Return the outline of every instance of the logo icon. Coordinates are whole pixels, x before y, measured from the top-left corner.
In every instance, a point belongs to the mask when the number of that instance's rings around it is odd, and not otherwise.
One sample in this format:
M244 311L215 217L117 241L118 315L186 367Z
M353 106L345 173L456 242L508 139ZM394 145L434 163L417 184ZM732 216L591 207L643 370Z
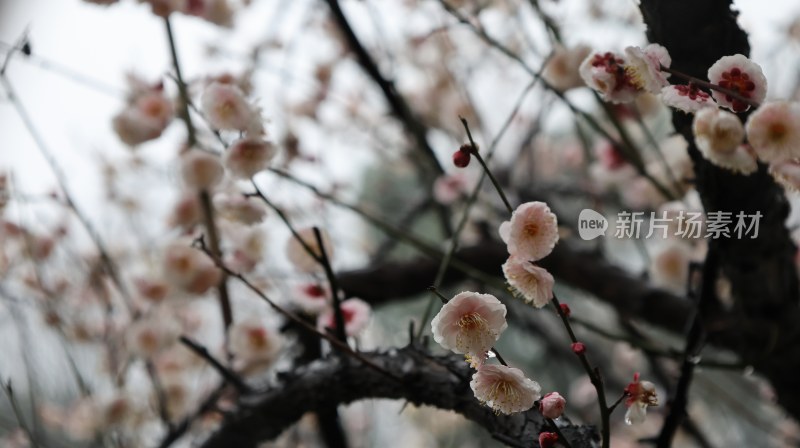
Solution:
M591 209L584 209L579 213L578 228L579 236L584 240L593 240L601 235L605 236L606 231L609 225L607 219L602 215L596 211Z

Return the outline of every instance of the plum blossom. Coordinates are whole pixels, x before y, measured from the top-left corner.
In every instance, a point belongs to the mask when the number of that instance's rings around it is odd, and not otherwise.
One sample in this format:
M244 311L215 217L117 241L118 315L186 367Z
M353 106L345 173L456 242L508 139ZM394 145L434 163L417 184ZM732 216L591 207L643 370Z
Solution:
M766 96L767 82L760 66L741 54L722 57L708 69L708 79L712 83L735 92L739 95L758 103L762 102ZM712 91L712 96L720 105L736 112L742 112L748 109L749 105L722 92Z
M540 448L555 448L558 441L558 437L557 433L553 432L540 432L538 439Z
M692 254L690 248L682 242L678 241L662 248L653 256L650 268L650 275L655 284L677 292L680 292L685 290L689 272L689 266Z
M707 107L716 107L716 104L710 95L693 84L686 85L672 85L664 87L661 91L660 95L664 104L668 106L682 111L686 113L695 113L701 109Z
M509 285L515 296L521 296L526 302L531 304L537 308L541 308L548 304L553 296L552 290L554 283L554 279L548 271L538 266L527 260L512 256L502 266L503 273Z
M357 336L366 326L369 322L371 314L371 306L359 298L351 298L341 302L340 304L345 326L345 334L348 336ZM330 308L318 317L318 327L323 331L328 328L332 329L336 329L334 309Z
M331 295L330 288L316 283L306 283L294 288L294 292L291 296L292 300L305 312L312 315L317 315L321 313L329 307Z
M185 230L189 230L202 220L202 212L197 194L191 191L187 191L180 196L177 203L173 207L168 221L169 227L179 228Z
M257 173L266 169L277 152L273 144L260 138L244 138L235 142L225 152L223 156L223 162L226 169L234 178L243 179L249 179Z
M463 171L457 171L457 172L440 176L436 179L433 185L433 196L435 200L441 204L450 205L458 199L465 196L468 192L472 182L468 175Z
M582 45L569 48L557 45L554 49L543 70L542 77L550 86L559 91L563 92L573 88L584 86L585 84L579 71L580 64L590 55L591 50L588 46Z
M283 343L283 338L278 332L271 328L259 317L249 317L243 320L236 322L229 328L228 339L229 350L236 360L238 370L248 370L254 368L265 368L270 366L277 358Z
M183 181L188 187L199 190L207 190L218 184L224 176L224 170L219 160L219 158L211 154L197 150L192 150L181 157L181 172Z
M793 191L800 191L800 159L788 159L774 162L769 165L769 172L776 181L782 185L788 190Z
M243 92L236 85L214 82L205 87L201 100L202 110L211 126L216 129L241 131L256 135L260 135L264 131L259 111L247 101Z
M639 374L635 372L633 382L629 383L625 388L625 392L628 397L625 402L628 409L625 415L625 423L629 425L644 423L647 409L648 406L658 406L658 401L654 384L648 381L639 381Z
M174 320L156 315L154 315L137 320L127 329L126 334L127 346L131 352L139 356L146 357L151 357L173 344L177 339L181 328L176 324Z
M291 263L299 270L305 272L313 272L321 267L318 261L308 253L307 249L303 245L297 238L298 236L312 253L319 258L322 254L322 251L318 244L313 228L309 227L297 231L297 236L291 235L287 243L286 250L287 256ZM333 256L333 248L328 233L324 229L320 229L320 235L325 252L330 260Z
M212 259L199 250L186 245L175 243L167 247L163 259L162 266L165 278L173 285L191 294L202 294L220 282L222 275L221 271L217 268Z
M246 225L252 225L262 222L266 215L266 208L262 201L253 197L246 197L240 194L228 195L223 194L214 197L214 205L220 217Z
M544 395L540 401L539 408L540 412L545 418L554 419L559 417L563 414L566 404L566 400L557 392L551 392Z
M159 137L169 124L174 115L174 107L172 102L164 93L163 85L159 82L154 84L150 84L135 75L131 74L128 77L128 89L127 104L123 110L116 114L112 120L113 129L124 143L132 147L136 146Z
M696 112L693 123L693 130L696 144L702 155L709 161L718 166L747 175L754 172L757 168L755 158L749 151L746 146L742 145L745 133L743 125L737 116L729 112L714 108L704 108Z
M626 61L622 56L611 52L602 53L594 53L588 56L581 64L579 68L579 73L587 85L600 94L603 100L614 103L625 103L633 101L638 93L637 87L631 83L630 76L625 69Z
M661 66L669 67L671 63L671 58L666 48L658 44L649 44L643 49L635 46L626 48L625 53L627 57L627 62L625 65L625 71L628 77L629 82L639 90L657 94L665 87L669 84L667 79L670 75L661 71Z
M486 365L480 367L473 376L470 385L477 399L494 410L498 413L511 414L525 411L533 407L535 401L541 397L541 388L538 383L525 377L524 373L519 369L501 365Z
M499 231L501 237L506 244L509 254L525 260L536 261L548 255L553 249L559 238L558 231L557 219L546 204L542 202L535 201L522 204L513 212L510 220L501 224Z
M500 335L508 326L505 317L507 311L505 305L492 295L473 292L461 292L448 301L434 318L431 323L434 340L445 348L461 354L466 354L479 360L485 358L487 353L498 339Z
M759 159L766 162L772 162L787 159L800 157L800 104L792 102L776 101L764 104L748 117L746 127L748 141L755 151Z

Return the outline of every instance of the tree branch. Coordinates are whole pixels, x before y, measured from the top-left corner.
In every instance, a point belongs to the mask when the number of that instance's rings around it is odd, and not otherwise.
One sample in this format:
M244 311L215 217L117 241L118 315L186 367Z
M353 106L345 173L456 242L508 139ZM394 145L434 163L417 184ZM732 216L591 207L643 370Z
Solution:
M403 398L417 405L428 405L455 411L484 427L494 436L513 446L533 447L540 431L548 425L537 409L509 416L498 415L475 399L469 385L472 371L460 355L433 356L410 346L405 348L384 353L365 354L375 363L402 376L403 381L399 383L385 381L385 377L362 365L338 356L328 357L292 372L279 375L280 383L252 401L245 404L230 418L201 446L208 448L236 446L243 448L255 447L258 443L275 438L307 412L338 404L344 404L367 398ZM596 430L590 426L577 426L562 417L563 424L559 429L567 437L574 448L593 447L597 440Z

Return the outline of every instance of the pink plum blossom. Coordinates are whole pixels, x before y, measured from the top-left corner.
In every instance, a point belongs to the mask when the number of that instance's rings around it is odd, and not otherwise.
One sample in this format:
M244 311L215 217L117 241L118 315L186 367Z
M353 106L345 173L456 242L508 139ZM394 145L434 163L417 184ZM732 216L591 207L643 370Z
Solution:
M471 292L461 292L447 302L433 319L431 323L434 340L445 348L461 354L467 354L482 360L507 327L506 316L506 307L494 295Z
M545 418L554 419L558 418L563 414L566 404L566 400L557 392L551 392L547 394L540 400L539 409L541 413Z
M537 308L543 307L549 303L553 296L552 290L554 284L554 280L551 274L546 270L538 266L527 260L512 256L501 266L506 280L514 294Z
M500 236L506 244L509 254L525 260L536 261L548 255L553 249L559 238L557 219L546 204L542 202L535 201L522 204L513 212L510 220L500 225Z
M776 101L764 104L748 117L746 128L748 141L755 151L759 159L766 162L772 162L787 159L800 157L800 103L781 101Z
M672 85L664 87L661 91L661 98L665 105L682 111L686 113L695 113L701 109L707 107L716 107L716 103L709 94L701 90L694 84L686 85Z
M179 326L170 318L155 315L139 319L129 326L126 332L127 347L134 354L144 357L151 357L173 344L177 340L180 330Z
M479 368L472 378L470 385L477 399L497 412L505 414L511 414L525 411L533 407L535 401L541 397L541 388L538 383L525 377L524 373L519 369L501 365L493 365L485 364Z
M192 191L187 191L180 196L177 203L173 207L168 222L171 227L180 228L184 230L189 230L202 220L202 212L197 194Z
M218 285L221 278L221 271L217 268L212 259L199 250L186 245L176 243L168 246L165 252L162 265L165 278L173 285L189 293L196 294L202 294L212 287Z
M371 316L371 306L359 298L351 298L341 302L340 304L345 326L345 334L348 336L357 336L367 325ZM327 308L329 309L318 317L318 327L323 331L328 328L336 330L335 314L333 308Z
M760 66L741 54L722 57L708 69L708 78L710 82L724 88L735 92L739 95L758 103L762 102L766 96L767 86L767 81ZM736 112L742 112L748 109L749 105L729 95L715 90L711 94L720 105Z

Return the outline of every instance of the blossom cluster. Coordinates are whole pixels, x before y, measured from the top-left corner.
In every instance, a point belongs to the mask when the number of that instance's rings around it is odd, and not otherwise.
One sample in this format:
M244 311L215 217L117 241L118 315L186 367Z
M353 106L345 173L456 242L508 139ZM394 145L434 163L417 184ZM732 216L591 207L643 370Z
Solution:
M611 52L590 54L581 64L579 72L586 84L598 92L604 100L614 103L624 103L634 101L638 94L645 92L659 94L662 101L668 106L694 115L693 130L696 145L703 157L719 167L744 175L749 175L757 171L759 162L769 165L769 171L777 181L794 190L800 187L800 103L780 100L764 102L767 92L767 80L760 66L745 56L738 54L722 57L708 68L707 80L691 80L687 83L670 85L668 79L671 59L666 49L655 43L642 48L629 46L623 55ZM743 122L739 115L751 109L756 108Z
M499 413L510 414L529 410L539 399L539 409L547 418L558 418L563 411L566 401L557 393L551 393L542 398L540 385L525 376L522 370L504 365L493 365L486 362L494 345L508 326L506 319L507 307L493 295L474 292L461 292L448 301L434 318L431 323L434 340L445 348L461 354L465 354L472 367L476 369L470 384L476 398ZM548 255L553 250L558 238L556 217L543 202L524 203L514 211L510 221L502 223L500 233L507 245L510 257L503 268L513 292L538 307L543 306L552 299L553 278L547 271L531 263Z

